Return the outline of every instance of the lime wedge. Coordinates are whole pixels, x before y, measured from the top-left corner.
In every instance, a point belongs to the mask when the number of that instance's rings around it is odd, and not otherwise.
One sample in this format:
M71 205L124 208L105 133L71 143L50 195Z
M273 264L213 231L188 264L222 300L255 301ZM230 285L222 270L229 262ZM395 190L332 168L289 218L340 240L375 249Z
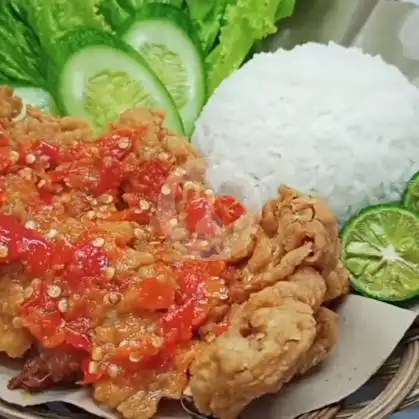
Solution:
M411 210L419 212L419 172L417 172L409 181L405 190L403 197L403 203L405 207Z
M394 302L407 300L419 295L419 214L410 211L400 205L394 204L388 204L368 207L356 216L349 220L342 230L343 256L344 262L350 273L352 285L357 290L367 296L384 301Z

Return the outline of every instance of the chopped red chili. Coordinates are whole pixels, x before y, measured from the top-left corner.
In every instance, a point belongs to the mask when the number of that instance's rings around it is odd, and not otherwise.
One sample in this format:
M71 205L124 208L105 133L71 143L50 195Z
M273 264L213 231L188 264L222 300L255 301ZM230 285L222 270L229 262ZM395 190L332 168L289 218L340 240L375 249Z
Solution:
M166 217L173 229L185 227L185 234L198 240L214 236L221 227L232 223L245 213L244 207L234 198L226 196L216 198L206 190L190 190L182 183L166 184L174 169L179 165L174 154L163 152L149 154L146 143L147 129L116 128L94 143L76 142L70 146L50 144L46 140L28 141L18 146L18 152L12 150L7 136L0 131L0 205L5 205L11 192L5 182L6 176L25 169L28 187L34 198L25 203L22 217L0 214L0 265L20 263L32 284L33 292L20 307L20 315L24 324L36 339L48 348L60 348L87 353L83 366L84 384L94 383L106 377L108 367L113 364L128 370L136 371L145 368L159 369L172 364L179 347L191 344L197 331L207 320L213 308L227 297L227 287L223 278L227 268L225 261L191 260L175 262L165 254L166 246L161 216ZM118 342L119 334L112 337L116 342L108 356L99 367L91 360L97 326L120 316L136 315L152 316L152 330L136 331L134 345L125 346ZM154 269L160 262L169 273L169 279L159 274L141 276L142 262L136 260L136 240L140 246L156 249ZM134 289L135 299L128 313L117 304ZM220 323L212 332L221 334L228 325ZM142 233L153 237L153 246L140 238ZM31 217L40 221L37 226L24 224ZM109 223L103 232L99 223ZM46 232L45 225L55 227Z

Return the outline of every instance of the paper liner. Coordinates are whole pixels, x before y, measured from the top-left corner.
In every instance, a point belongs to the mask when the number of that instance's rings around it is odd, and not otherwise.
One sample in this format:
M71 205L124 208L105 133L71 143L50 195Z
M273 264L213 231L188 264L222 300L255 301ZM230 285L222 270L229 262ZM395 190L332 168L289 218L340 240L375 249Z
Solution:
M290 419L303 413L340 401L360 388L381 366L390 355L416 318L419 308L419 304L413 304L412 309L404 309L351 294L340 308L340 341L326 362L310 374L287 386L277 395L266 396L254 402L242 415L242 419L253 419L258 416L268 419ZM274 50L280 47L289 48L306 41L326 42L330 40L346 45L357 45L369 52L382 55L388 62L397 66L414 82L419 84L419 8L411 4L398 2L369 0L299 0L296 16L283 22L278 33L264 44L264 50ZM7 382L19 371L15 363L0 363L0 397L6 402L25 407L54 402L64 402L81 408L88 412L104 418L119 418L118 414L96 404L93 400L89 389L47 391L36 395L30 395L24 392L7 390ZM190 416L182 411L179 404L172 404L165 410L159 412L158 419L185 419ZM14 410L12 406L0 405L0 414L25 419L34 419L38 415L18 410Z

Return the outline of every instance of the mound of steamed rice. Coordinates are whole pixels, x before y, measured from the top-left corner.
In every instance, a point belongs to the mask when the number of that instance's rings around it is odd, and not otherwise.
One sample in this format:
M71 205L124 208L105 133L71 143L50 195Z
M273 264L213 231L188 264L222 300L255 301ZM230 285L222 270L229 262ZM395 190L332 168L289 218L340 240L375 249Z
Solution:
M324 45L308 43L289 51L282 50L257 55L242 68L225 80L210 99L197 123L192 141L209 159L213 166L208 175L213 187L221 192L225 190L238 194L250 205L258 205L276 194L278 184L284 183L303 192L320 196L332 207L342 221L369 204L399 200L407 181L419 168L419 90L408 82L398 69L385 63L381 58L368 55L355 48L348 49L334 44Z

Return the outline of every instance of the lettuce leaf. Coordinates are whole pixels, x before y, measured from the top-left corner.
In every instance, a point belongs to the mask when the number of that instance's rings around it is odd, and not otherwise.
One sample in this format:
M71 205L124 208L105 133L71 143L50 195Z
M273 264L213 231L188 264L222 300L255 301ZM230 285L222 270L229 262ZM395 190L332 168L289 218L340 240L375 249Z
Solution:
M119 28L125 21L130 15L129 11L122 7L118 1L119 0L101 0L99 5L98 10L104 17L109 26L115 29Z
M220 32L219 43L211 53L207 56L208 76L208 84L210 93L216 89L223 79L227 78L234 70L238 69L246 58L256 42L276 32L276 23L279 18L283 18L292 14L294 6L294 1L288 0L238 0L234 1L230 0L226 10L225 19Z
M55 42L69 31L79 28L93 28L108 31L110 29L102 15L98 11L100 0L26 0L25 8L27 12L28 20L31 25L39 37L42 46L46 53L53 58L55 50Z
M14 0L2 0L2 6L0 9L0 72L5 78L37 86L44 86L46 82L45 79L45 68L42 66L45 61L45 55L42 49L38 38L34 31L25 23L24 17L18 3Z
M131 12L131 13L139 9L143 6L150 3L163 3L170 4L179 8L183 6L184 0L117 0L121 7ZM200 0L203 2L209 2L209 3L213 0Z
M279 6L277 11L276 20L278 21L284 18L290 17L293 14L295 7L296 0L282 0Z
M205 53L208 53L212 47L213 47L219 33L224 16L227 4L227 0L202 1L203 0L186 0L189 15L192 21L194 21L197 27L202 47Z

